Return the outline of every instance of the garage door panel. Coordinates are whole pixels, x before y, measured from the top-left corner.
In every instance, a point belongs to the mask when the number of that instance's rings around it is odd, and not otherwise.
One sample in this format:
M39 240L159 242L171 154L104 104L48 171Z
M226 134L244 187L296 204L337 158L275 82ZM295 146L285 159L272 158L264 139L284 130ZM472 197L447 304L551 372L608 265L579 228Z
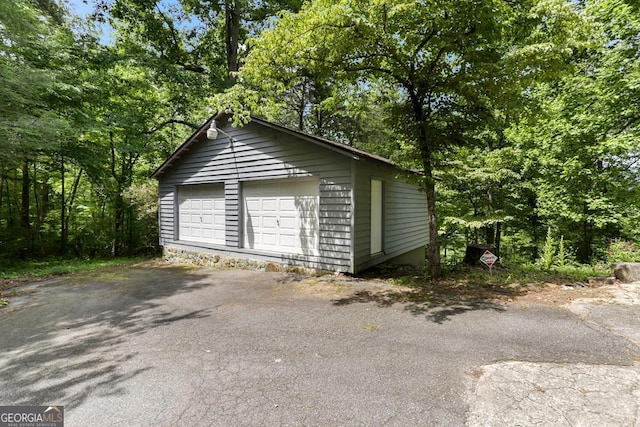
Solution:
M261 224L262 228L267 229L277 229L277 218L275 217L262 217L261 220Z
M254 212L260 210L261 210L261 204L260 200L251 199L247 199L246 202L246 208L248 212Z
M277 238L277 234L275 233L261 233L261 238L260 240L256 242L262 245L267 245L272 246L276 245L278 240Z
M301 235L299 231L295 228L287 229L280 227L279 229L279 233L283 236L287 236L296 237Z
M181 227L180 226L179 231L180 236L190 236L190 227Z
M244 183L243 188L243 195L245 212L243 221L244 245L247 248L286 253L313 254L317 253L319 182L315 180L298 181L294 180Z
M284 230L288 229L292 230L296 230L298 228L297 225L298 221L294 218L281 217L280 220L280 228Z
M217 244L225 244L225 217L224 184L198 184L178 187L178 201L179 205L178 214L178 238L181 240Z
M280 212L283 213L287 212L291 213L295 213L297 209L296 204L294 199L290 198L280 198L279 200L278 198Z
M202 214L201 217L201 224L202 222L203 226L208 225L213 225L213 221L214 217L213 214Z
M296 237L294 236L281 235L280 240L280 244L284 247L292 249L296 248Z
M267 234L277 236L279 232L278 228L276 227L261 227L261 228L257 234L261 234L265 235Z
M261 207L262 211L267 212L277 212L277 200L275 199L269 198L267 199L262 199L261 202Z

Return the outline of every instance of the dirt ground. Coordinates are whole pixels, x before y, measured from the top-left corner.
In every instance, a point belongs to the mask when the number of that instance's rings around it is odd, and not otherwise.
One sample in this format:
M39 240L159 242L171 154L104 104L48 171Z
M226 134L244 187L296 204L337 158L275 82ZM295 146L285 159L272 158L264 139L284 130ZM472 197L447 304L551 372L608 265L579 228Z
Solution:
M620 286L617 282L613 285L578 283L558 283L548 282L541 284L511 284L507 285L478 283L455 279L445 279L435 282L426 281L417 271L413 271L414 275L407 275L407 270L401 271L397 274L384 274L374 271L362 277L352 277L341 275L329 275L317 277L297 277L298 283L296 289L302 292L343 298L347 297L376 302L380 305L389 305L397 303L436 304L440 306L450 304L488 302L531 304L540 304L550 306L563 306L575 300L587 298L601 298L606 299L612 297L611 290Z
M563 306L577 299L590 298L609 298L612 296L611 291L611 286L597 286L573 287L551 283L547 283L540 287L533 289L526 293L516 298L517 301L523 303L535 303L553 306Z
M396 303L434 304L441 305L487 301L507 303L515 302L523 304L539 304L551 306L563 306L577 299L588 298L607 298L611 296L611 289L619 284L611 285L576 283L512 284L507 285L480 283L452 278L431 282L424 279L420 270L407 266L369 270L364 275L355 277L341 274L328 274L317 276L287 275L286 282L295 282L296 291L311 294L341 298L348 298L376 302L380 305L390 305ZM22 286L52 278L50 277L13 280L0 280L0 309L3 301L9 304L11 297L27 295L29 291L20 290ZM139 266L165 268L170 264L158 260L143 261ZM118 269L123 267L109 267L103 270Z

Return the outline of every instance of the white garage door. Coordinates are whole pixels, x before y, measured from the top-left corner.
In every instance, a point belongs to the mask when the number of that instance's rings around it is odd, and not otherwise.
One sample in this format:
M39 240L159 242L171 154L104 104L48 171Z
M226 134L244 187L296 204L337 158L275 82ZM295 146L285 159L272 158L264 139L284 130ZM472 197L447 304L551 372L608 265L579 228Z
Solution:
M178 188L179 212L178 218L179 240L220 244L225 244L225 217L224 184L200 184L182 186Z
M243 239L245 248L263 250L280 253L288 253L310 255L316 255L318 251L318 226L319 180L281 180L279 181L247 182L243 186L243 202L244 207L243 224Z

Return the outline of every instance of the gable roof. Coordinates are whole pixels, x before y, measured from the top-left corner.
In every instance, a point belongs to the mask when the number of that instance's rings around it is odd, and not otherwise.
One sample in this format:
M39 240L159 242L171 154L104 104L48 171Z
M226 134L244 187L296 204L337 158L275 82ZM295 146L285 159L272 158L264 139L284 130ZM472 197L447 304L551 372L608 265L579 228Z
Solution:
M259 117L251 115L251 121L260 125L284 132L327 149L334 151L349 157L355 160L366 158L375 160L397 168L397 166L389 159L334 141L271 122ZM180 158L196 143L206 139L206 132L213 120L221 121L227 119L229 115L225 113L219 113L212 116L181 145L151 174L150 178L158 178L170 168L172 164Z

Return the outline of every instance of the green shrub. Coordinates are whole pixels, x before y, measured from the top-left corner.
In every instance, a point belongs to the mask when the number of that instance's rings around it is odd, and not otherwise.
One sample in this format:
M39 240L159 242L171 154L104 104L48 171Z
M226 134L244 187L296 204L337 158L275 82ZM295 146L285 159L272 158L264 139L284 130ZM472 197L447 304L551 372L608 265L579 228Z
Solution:
M551 230L551 227L548 227L547 235L540 260L540 264L543 269L549 271L553 265L555 256L555 245Z
M612 264L618 262L640 262L640 248L636 245L628 241L620 239L615 239L610 241L606 254L606 259L609 264Z
M567 254L565 250L564 241L564 236L561 236L558 247L557 260L557 266L561 268L563 267L567 264L568 258Z

